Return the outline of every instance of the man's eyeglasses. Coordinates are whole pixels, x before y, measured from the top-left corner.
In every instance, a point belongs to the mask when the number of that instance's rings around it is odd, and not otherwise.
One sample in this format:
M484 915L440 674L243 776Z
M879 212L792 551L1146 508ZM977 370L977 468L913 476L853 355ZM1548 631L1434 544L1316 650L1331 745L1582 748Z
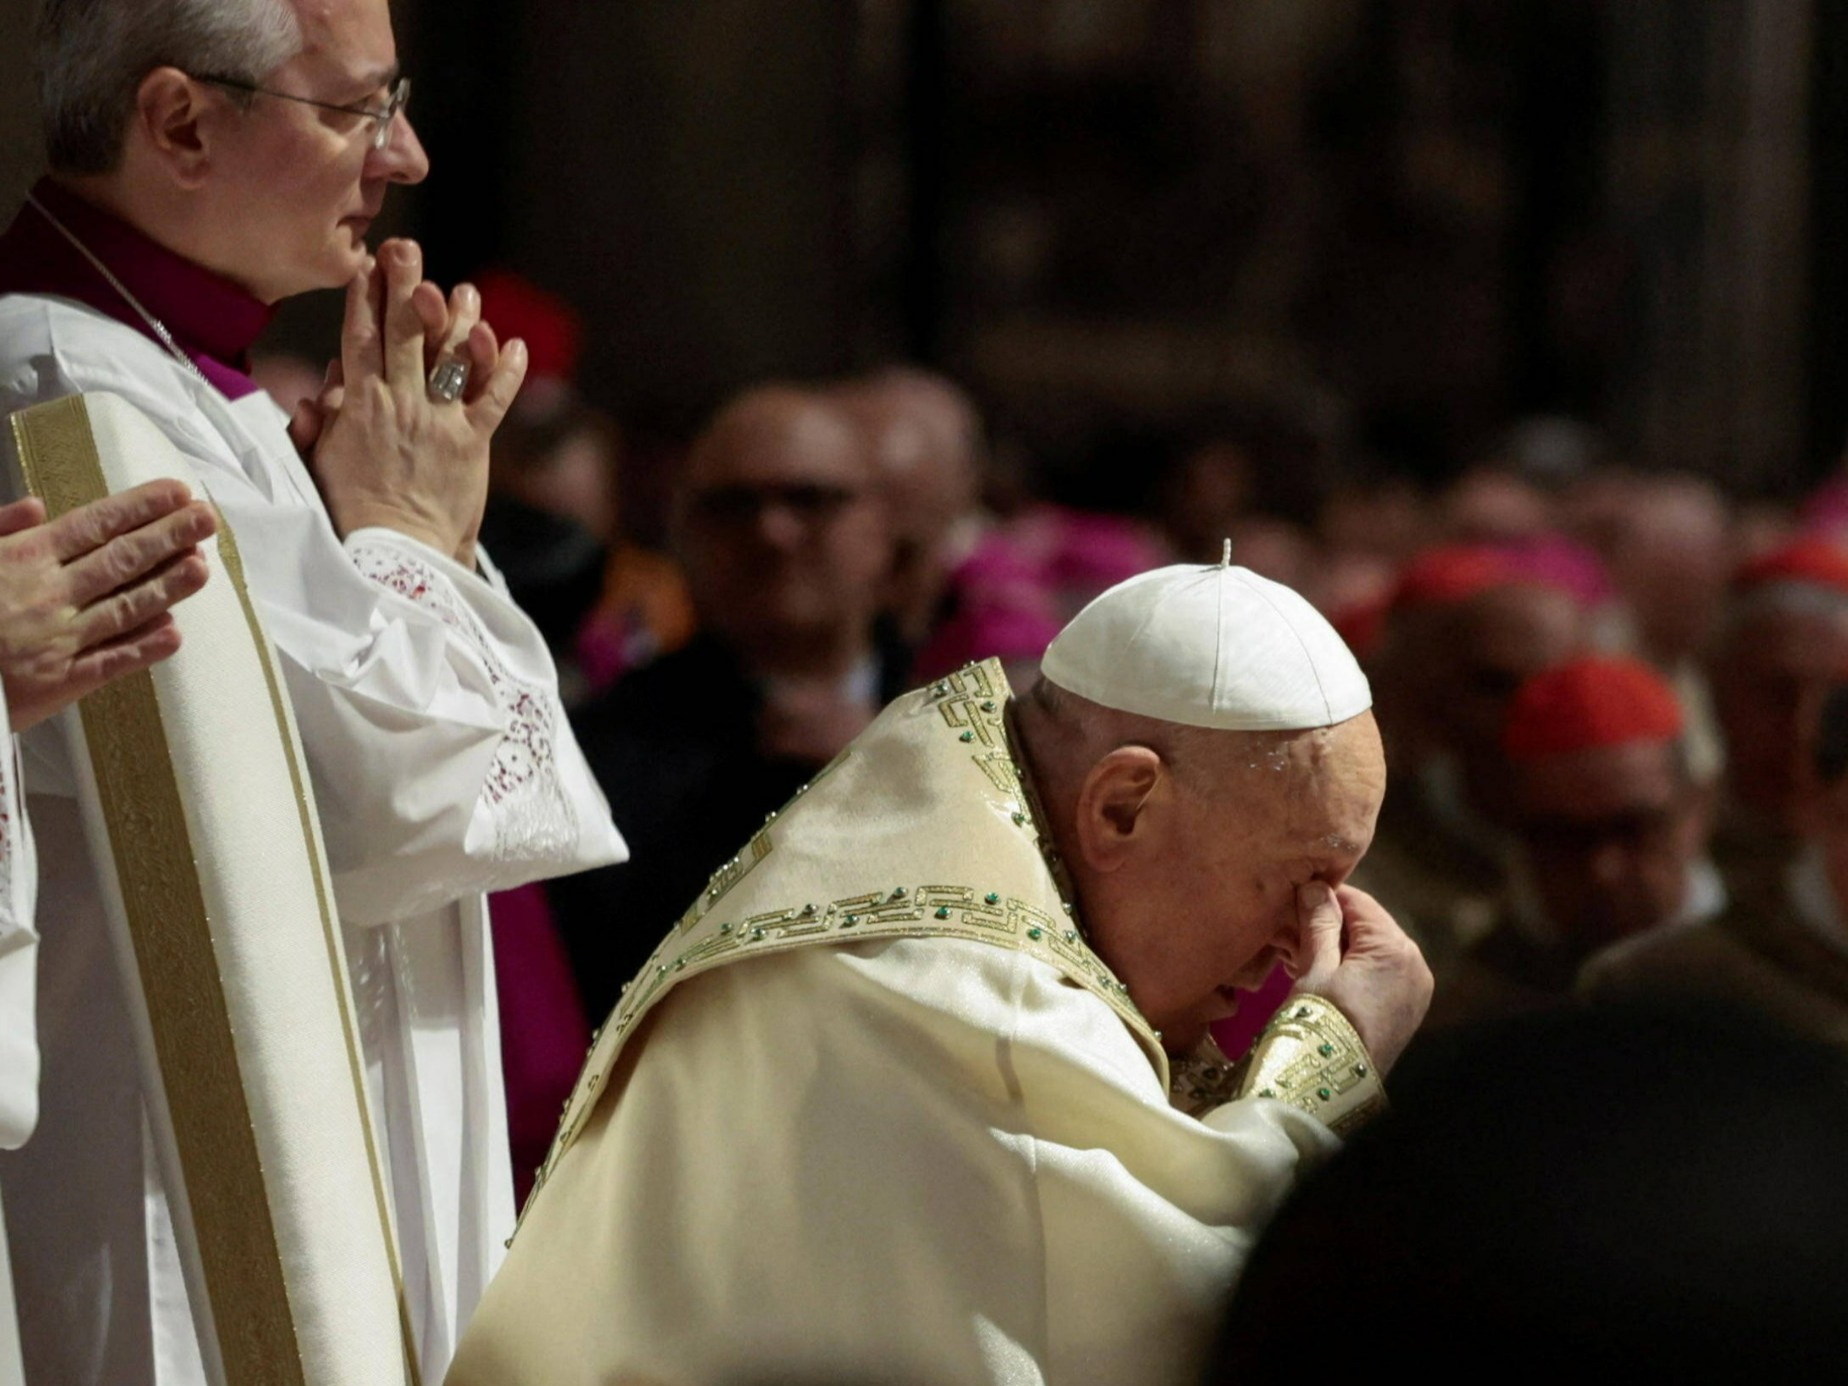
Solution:
M739 484L718 487L699 493L692 498L691 508L699 518L718 524L754 523L760 514L772 508L784 508L803 523L812 525L829 521L862 495L860 491L828 484L798 483L758 486Z
M394 120L408 102L411 84L409 77L401 77L393 84L382 107L373 107L362 104L346 105L321 101L274 90L236 79L214 76L196 76L194 80L233 90L278 98L322 109L366 118L375 122L371 148L381 152L389 143Z

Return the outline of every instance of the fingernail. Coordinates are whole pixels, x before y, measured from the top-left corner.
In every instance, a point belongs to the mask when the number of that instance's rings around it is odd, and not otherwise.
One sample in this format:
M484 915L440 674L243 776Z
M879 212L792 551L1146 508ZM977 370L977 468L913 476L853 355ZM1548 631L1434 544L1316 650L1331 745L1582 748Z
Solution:
M524 360L527 354L527 347L523 339L516 337L508 342L504 349L511 356L515 356L519 359Z

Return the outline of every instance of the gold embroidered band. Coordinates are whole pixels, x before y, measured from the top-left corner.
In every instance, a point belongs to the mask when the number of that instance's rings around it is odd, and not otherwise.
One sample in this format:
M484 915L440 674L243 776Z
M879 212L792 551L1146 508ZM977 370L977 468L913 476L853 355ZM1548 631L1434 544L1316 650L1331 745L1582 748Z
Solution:
M1370 1056L1354 1027L1336 1006L1320 996L1304 994L1291 997L1255 1044L1237 1096L1275 1098L1312 1113L1338 1135L1347 1136L1386 1108L1385 1093Z

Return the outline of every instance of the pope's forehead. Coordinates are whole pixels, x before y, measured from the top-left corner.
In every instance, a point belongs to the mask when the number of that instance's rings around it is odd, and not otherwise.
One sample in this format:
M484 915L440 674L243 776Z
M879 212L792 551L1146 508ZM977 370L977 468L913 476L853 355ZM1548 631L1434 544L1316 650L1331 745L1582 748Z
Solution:
M1357 838L1368 835L1384 793L1386 774L1384 752L1376 724L1370 711L1337 726L1304 733L1291 743L1292 758L1298 773L1284 777L1292 782L1294 819L1315 836Z

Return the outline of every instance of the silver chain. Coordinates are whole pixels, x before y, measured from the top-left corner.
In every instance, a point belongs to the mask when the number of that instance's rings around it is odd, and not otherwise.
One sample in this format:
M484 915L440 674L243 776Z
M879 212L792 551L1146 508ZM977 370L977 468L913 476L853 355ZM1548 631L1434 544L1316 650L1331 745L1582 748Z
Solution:
M160 343L184 369L203 384L210 385L209 381L193 360L178 347L167 327L140 302L98 256L40 202L32 193L27 192L26 201L76 249L134 312L138 314Z

